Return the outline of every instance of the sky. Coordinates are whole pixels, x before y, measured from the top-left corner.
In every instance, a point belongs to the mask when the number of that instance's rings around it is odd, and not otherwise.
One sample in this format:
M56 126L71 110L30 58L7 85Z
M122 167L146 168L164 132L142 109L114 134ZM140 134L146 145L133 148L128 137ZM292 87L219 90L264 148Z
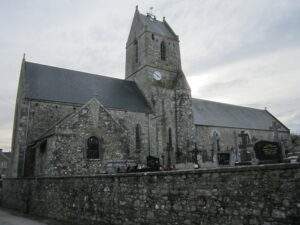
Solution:
M33 0L0 0L0 135L0 148L10 150L15 100L22 57L24 52L28 61L124 79L125 70L125 47L136 4L142 14L148 12L150 7L154 7L153 12L160 21L164 15L167 21L179 36L180 42L182 66L192 89L192 97L258 108L262 109L266 108L294 132L300 134L300 0L155 0L146 0L142 1L134 0L53 0L49 1Z

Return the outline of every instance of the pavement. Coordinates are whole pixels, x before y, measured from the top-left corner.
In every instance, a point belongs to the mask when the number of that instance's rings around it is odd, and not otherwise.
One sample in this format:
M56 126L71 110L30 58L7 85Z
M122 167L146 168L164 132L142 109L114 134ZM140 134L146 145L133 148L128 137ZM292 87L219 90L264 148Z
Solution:
M0 208L0 225L68 225L64 223L60 223L56 221L46 219L29 217L29 216L13 211Z

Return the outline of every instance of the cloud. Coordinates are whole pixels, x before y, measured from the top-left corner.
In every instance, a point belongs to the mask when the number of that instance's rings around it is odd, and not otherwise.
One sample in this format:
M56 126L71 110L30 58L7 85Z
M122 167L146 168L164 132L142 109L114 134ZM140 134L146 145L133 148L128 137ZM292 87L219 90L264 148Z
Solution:
M235 104L239 104L262 109L266 107L283 122L295 132L300 132L299 121L300 123L300 104L300 91L299 87L300 81L298 59L300 55L300 46L297 48L290 48L278 50L270 53L246 59L220 66L188 78L190 85L191 83L192 93L194 97L207 99Z

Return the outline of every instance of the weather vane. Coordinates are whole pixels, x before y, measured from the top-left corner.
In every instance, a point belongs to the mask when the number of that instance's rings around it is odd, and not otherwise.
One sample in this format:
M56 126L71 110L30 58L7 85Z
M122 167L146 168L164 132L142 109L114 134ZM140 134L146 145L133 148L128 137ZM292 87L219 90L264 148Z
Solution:
M147 13L148 16L153 19L157 19L156 18L154 14L154 7L151 6L149 9L149 11Z

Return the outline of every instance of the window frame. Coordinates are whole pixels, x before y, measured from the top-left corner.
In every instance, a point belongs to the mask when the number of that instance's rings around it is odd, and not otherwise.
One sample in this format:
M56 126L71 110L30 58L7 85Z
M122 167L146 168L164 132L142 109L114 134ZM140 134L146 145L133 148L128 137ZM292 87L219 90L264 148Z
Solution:
M142 147L142 140L141 135L142 137L142 133L141 130L142 132L141 126L140 124L136 124L135 129L135 148L137 152L141 151Z
M87 138L85 142L86 144L85 158L88 160L100 160L101 158L100 149L100 145L102 150L102 146L103 142L102 139L94 135L92 135ZM89 141L92 139L90 138L95 138L95 140L97 140L96 146L89 146ZM96 149L91 149L94 148Z
M166 45L164 41L162 41L160 45L160 57L162 61L166 61Z

